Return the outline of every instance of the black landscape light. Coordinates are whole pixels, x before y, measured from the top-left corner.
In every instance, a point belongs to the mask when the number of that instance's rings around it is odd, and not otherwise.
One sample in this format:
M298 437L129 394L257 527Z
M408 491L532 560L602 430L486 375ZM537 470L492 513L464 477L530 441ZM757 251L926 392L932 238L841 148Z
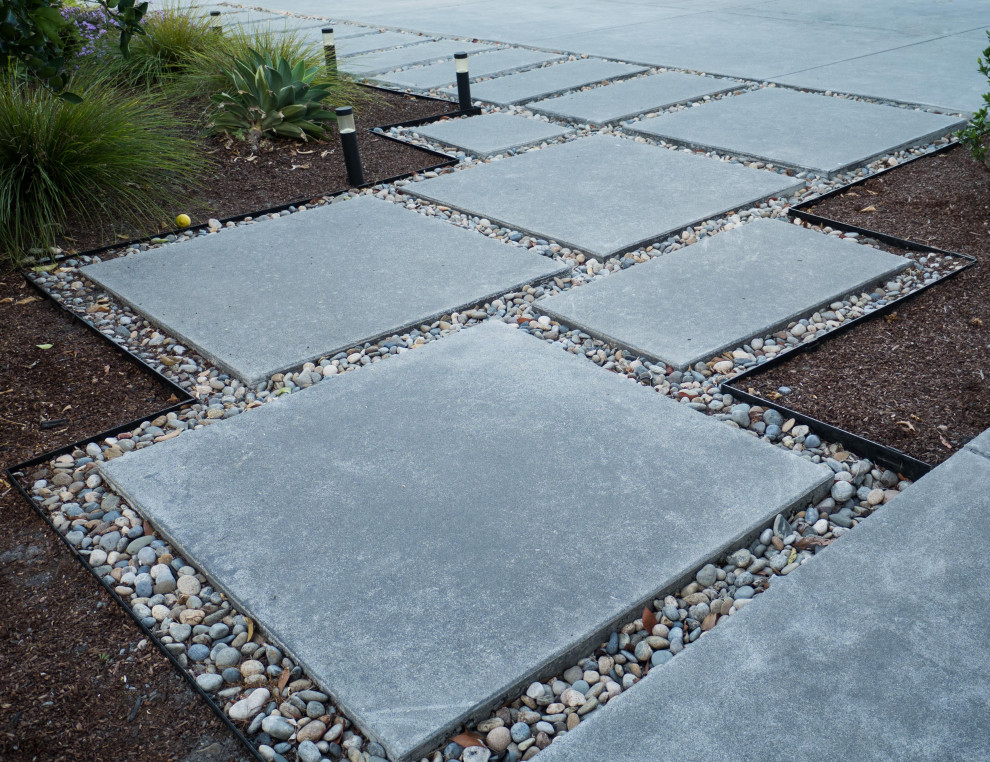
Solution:
M456 52L454 56L458 93L459 106L461 111L468 111L471 107L471 100L469 74L468 54L465 52Z
M336 57L335 40L333 28L322 28L322 34L323 46L326 65L329 73L333 73L336 69L337 64Z
M335 113L337 117L337 125L340 135L349 184L356 187L365 183L356 136L355 123L352 106L336 107Z
M217 33L222 33L222 24L220 19L221 13L219 10L212 10L209 14L211 18L211 30Z

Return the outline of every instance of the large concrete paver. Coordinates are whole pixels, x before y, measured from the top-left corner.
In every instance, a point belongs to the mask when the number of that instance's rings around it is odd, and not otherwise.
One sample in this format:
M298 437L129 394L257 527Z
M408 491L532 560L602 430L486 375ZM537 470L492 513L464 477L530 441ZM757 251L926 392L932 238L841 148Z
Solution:
M741 83L677 72L664 72L655 75L640 77L540 101L527 105L533 110L550 116L598 125L630 118L654 110L736 89Z
M643 67L622 63L591 59L581 59L502 76L476 83L470 88L473 99L501 105L518 104L547 97L552 94L616 78L634 75L646 71Z
M373 51L384 50L382 54L390 49L402 46L400 50L410 50L415 47L421 47L432 43L434 38L401 32L385 31L369 35L363 35L352 37L346 37L337 42L335 33L336 52L338 57L355 57L370 58L375 55ZM343 69L348 65L344 60L338 64Z
M597 256L613 256L732 209L746 207L761 198L785 195L802 185L799 181L771 172L715 161L706 157L614 137L592 136L405 186L402 191L454 207Z
M488 156L567 135L571 130L537 120L500 112L459 119L445 120L414 128L415 132L429 139L458 148L478 156Z
M745 760L985 760L990 758L990 638L990 572L985 562L990 542L990 460L968 448L952 457L828 549L785 578L776 578L766 593L594 715L538 756L545 762L651 762L668 757L672 739L678 739L678 759L714 762Z
M662 21L632 24L576 35L555 34L547 27L548 36L535 43L543 46L649 64L744 78L759 79L780 76L804 69L837 62L930 39L933 35L910 35L899 32L741 15L716 11L666 19Z
M787 76L777 77L775 81L791 86L839 92L862 96L900 101L948 111L970 114L982 107L982 96L987 90L987 79L977 69L977 59L989 43L985 34L981 31L952 36L877 53L872 55L801 71Z
M85 268L82 273L236 377L252 382L425 321L566 270L554 261L378 200L365 197L229 230L165 248L127 256Z
M766 525L776 513L823 493L833 480L830 470L748 436L510 326L494 321L320 384L224 422L116 459L103 467L105 475L175 546L266 631L396 760L416 759L468 717L486 711L515 689L566 664L599 641L610 628L702 563ZM603 550L603 530L622 549Z
M356 76L368 76L407 66L453 58L456 52L478 53L491 49L492 45L451 40L438 40L380 52L351 56L346 50L341 54L350 56L339 63L340 69Z
M472 78L499 74L561 59L559 55L523 48L507 48L469 56L469 73ZM427 90L453 85L457 80L453 61L439 63L381 75L376 78L392 85Z
M713 149L831 176L850 168L863 165L876 156L906 147L927 143L963 125L963 120L943 115L774 87L767 87L691 108L659 115L634 124L628 129L648 136L665 139L696 148Z
M758 220L591 283L538 301L535 308L569 325L681 370L758 336L763 336L831 302L890 277L910 264L910 260L864 245L839 239L776 220Z

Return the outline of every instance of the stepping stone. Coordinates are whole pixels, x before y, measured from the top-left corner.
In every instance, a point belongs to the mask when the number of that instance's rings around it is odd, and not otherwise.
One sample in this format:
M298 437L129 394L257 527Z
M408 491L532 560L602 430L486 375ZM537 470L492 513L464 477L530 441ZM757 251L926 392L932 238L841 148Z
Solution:
M123 257L85 268L84 274L182 342L194 348L224 370L252 384L302 364L431 321L437 317L566 271L558 262L379 200L364 197L201 237L177 245Z
M337 23L324 20L313 26L302 27L295 31L297 35L305 41L322 47L323 43L322 34L322 28L326 27L333 28L335 37L335 44L340 45L341 41L353 37L361 37L382 34L377 28ZM428 40L433 39L428 37L423 39Z
M960 119L936 114L770 87L723 99L697 107L659 115L628 126L631 131L705 150L713 149L797 169L805 169L829 176L867 163L878 155L929 142L963 125Z
M824 494L832 482L831 470L767 444L501 322L492 321L325 382L235 418L115 459L103 468L107 479L221 590L278 642L396 762L419 759L469 717L489 709L532 680L591 650L610 628L700 565L767 525L777 513ZM616 548L603 553L603 538L615 539Z
M987 81L974 64L988 43L985 33L981 30L977 33L963 34L899 48L803 71L776 79L776 81L790 86L833 91L863 96L888 99L951 111L971 113L982 107L982 94L987 91Z
M612 79L631 76L647 70L643 67L595 59L581 59L523 72L515 73L472 84L472 99L502 105L513 105L544 98L553 94Z
M343 38L338 41L335 34L336 52L338 57L353 56L360 56L372 58L371 52L405 46L403 50L421 46L434 40L430 37L400 32L387 31L374 34ZM341 70L345 67L345 62L341 60L340 65Z
M253 9L235 8L223 6L213 6L207 10L221 10L221 20L223 21L225 28L234 23L243 25L266 21L271 22L279 20L284 20L286 16Z
M522 48L506 48L469 57L470 74L472 78L497 74L562 59L560 56ZM436 89L455 84L456 80L455 70L452 62L445 62L383 75L376 78L393 85L424 90Z
M716 354L778 330L791 321L815 312L819 307L884 280L910 265L910 260L846 239L840 239L780 221L758 220L593 282L536 302L536 308L568 325L680 370Z
M504 113L494 113L467 118L446 120L419 127L413 128L415 132L424 137L457 148L474 155L484 157L535 144L568 134L571 130L536 120Z
M767 197L787 195L804 184L779 174L713 160L706 157L614 137L592 136L405 186L404 192L457 208L541 238L549 238L597 257L613 256L663 238L685 227L738 208L746 208Z
M675 72L665 72L656 75L641 77L532 103L528 107L537 112L573 121L599 125L631 118L652 111L743 87L743 83Z
M333 23L325 19L318 19L295 16L278 15L273 18L257 21L241 26L257 31L272 29L282 32L298 32L305 29L329 27L334 27ZM362 34L366 34L376 31L368 28L352 27L356 29L360 29ZM322 47L322 35L319 40Z
M699 739L703 727L703 758L715 762L773 757L770 749L786 750L786 758L825 760L987 759L990 722L986 699L990 675L989 605L990 569L984 561L990 537L985 517L990 510L990 460L968 449L957 453L851 532L785 578L776 577L765 592L622 696L582 720L581 724L538 755L542 762L649 762L670 757L671 739ZM756 686L771 686L776 699L755 700ZM945 621L945 612L953 612L951 625L934 630L932 623Z
M440 40L366 55L356 56L340 62L340 69L357 76L367 76L393 70L401 67L453 58L454 53L459 52L475 53L491 49L494 45L448 40ZM340 55L352 56L349 48L346 52L338 51Z

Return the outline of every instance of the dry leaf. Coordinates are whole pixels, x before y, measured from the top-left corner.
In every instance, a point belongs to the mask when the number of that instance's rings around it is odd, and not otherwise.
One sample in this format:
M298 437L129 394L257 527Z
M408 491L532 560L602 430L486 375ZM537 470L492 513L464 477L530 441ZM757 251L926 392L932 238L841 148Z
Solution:
M916 432L917 430L912 423L906 420L902 420L897 422L896 420L895 425L903 426L912 431Z
M657 620L651 609L647 605L644 609L642 616L643 625L647 632L652 633L653 628L657 625Z
M819 537L800 537L794 544L795 548L803 550L815 546L828 546L832 541L831 539L826 539Z
M879 195L879 193L868 189L866 189L866 192L871 195L874 196Z
M283 691L289 680L290 674L290 669L283 669L282 673L278 679L278 690L280 694Z
M951 450L952 446L950 442L946 439L945 435L939 434L939 438L942 445L946 448Z
M889 323L895 322L899 318L896 311L884 316L884 320Z
M13 304L16 306L19 306L33 302L40 301L40 297L31 296L17 301Z
M849 459L850 455L847 451L840 451L833 456L835 460L840 462L844 462Z
M970 320L970 324L977 327L981 327L983 325L983 321L979 318L974 317Z
M469 733L462 733L452 738L451 741L465 748L475 746L484 746L484 744L476 735Z
M703 632L710 631L714 627L718 620L719 616L715 613L709 613L704 619L701 624L701 628Z
M162 357L161 362L166 365L171 367L180 364L180 359L173 357Z
M6 297L8 298L0 299L0 304L10 304L14 302L14 299L11 297Z
M252 640L254 632L254 624L252 619L246 617L247 625L247 637L248 641Z
M859 212L875 212L876 210L877 209L873 206L871 205L859 210Z
M853 197L857 197L860 195L857 193L852 191L846 192L848 193L843 194L844 196Z

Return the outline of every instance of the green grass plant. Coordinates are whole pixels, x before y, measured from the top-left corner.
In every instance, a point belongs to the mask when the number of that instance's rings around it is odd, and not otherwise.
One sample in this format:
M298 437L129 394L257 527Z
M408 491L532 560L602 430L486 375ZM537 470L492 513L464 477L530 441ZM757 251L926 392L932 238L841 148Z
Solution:
M174 204L188 195L203 164L193 141L178 132L175 116L147 93L127 93L113 87L107 77L80 71L70 85L83 99L79 104L68 103L43 86L6 73L0 80L0 259L17 266L30 254L40 259L56 244L71 219L91 225L126 225L146 229L174 215Z

